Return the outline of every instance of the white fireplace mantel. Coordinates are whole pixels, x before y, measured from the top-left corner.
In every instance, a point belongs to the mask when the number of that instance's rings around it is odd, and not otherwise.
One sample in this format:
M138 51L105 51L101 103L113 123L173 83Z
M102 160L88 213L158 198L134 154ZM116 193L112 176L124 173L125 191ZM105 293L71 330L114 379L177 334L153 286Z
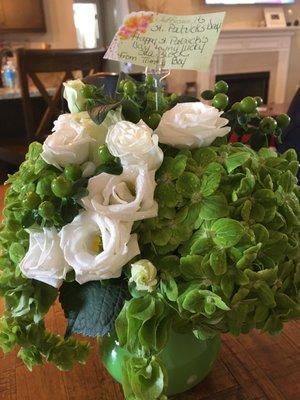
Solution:
M273 88L269 87L269 103L283 104L285 100L286 88L289 64L289 59L292 37L299 27L273 28L267 28L241 28L225 29L221 32L218 43L215 50L210 69L205 72L199 72L197 78L198 87L201 91L206 88L213 87L216 75L228 73L228 62L231 63L227 56L226 66L224 60L226 56L231 55L234 60L234 65L229 73L237 73L249 72L249 68L245 63L245 54L249 54L249 61L252 54L256 59L256 63L252 64L252 72L270 71L272 75ZM274 65L273 58L270 63L266 62L270 53L276 53L276 65ZM259 63L263 56L265 61ZM240 56L241 62L237 62Z

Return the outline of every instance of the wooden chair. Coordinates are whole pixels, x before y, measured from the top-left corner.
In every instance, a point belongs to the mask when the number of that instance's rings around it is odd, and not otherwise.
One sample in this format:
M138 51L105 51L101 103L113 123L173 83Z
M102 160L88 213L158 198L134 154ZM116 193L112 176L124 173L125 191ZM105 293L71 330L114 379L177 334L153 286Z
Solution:
M103 58L106 50L100 49L77 49L55 50L47 50L25 49L21 48L16 50L17 58L19 81L22 98L22 103L26 130L22 144L16 147L10 146L0 147L0 164L5 164L18 165L23 158L26 152L28 144L34 140L42 141L51 131L51 124L61 112L60 108L64 81L69 79L73 79L73 71L82 71L83 76L104 70L105 62ZM47 107L43 116L40 122L36 125L30 94L28 77L31 79L45 101ZM52 96L48 93L47 89L38 76L37 73L57 73L64 72L60 82Z
M17 53L19 80L20 84L27 135L29 141L38 137L49 134L49 124L60 114L59 106L62 94L63 82L69 79L74 79L72 72L78 70L82 71L83 76L93 73L103 71L105 50L94 49L48 50L17 49ZM29 93L28 76L29 76L47 104L47 108L43 117L38 126L35 126ZM64 72L62 79L53 96L49 95L44 85L36 74L43 72L51 73L58 72Z

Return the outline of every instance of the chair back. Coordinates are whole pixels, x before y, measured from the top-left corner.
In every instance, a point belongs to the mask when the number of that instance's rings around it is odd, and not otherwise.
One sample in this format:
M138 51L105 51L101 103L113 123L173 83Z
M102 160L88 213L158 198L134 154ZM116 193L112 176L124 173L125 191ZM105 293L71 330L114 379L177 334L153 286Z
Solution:
M27 138L27 142L41 138L49 134L50 126L54 119L56 119L60 112L59 107L62 96L63 82L68 79L73 79L73 71L82 71L83 76L104 70L105 61L103 57L105 53L105 49L77 49L55 50L47 50L27 49L21 48L16 51L18 64L19 80L22 98L22 103L26 129ZM29 76L45 101L47 108L37 127L36 125L30 95L28 78ZM64 73L57 88L52 96L48 93L47 89L38 76L37 73L56 73L60 71Z

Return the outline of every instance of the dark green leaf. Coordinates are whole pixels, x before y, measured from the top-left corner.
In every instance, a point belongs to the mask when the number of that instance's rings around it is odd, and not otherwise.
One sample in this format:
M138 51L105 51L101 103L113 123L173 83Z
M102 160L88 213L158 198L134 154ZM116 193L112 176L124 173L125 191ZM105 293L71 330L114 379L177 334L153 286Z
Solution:
M118 107L119 107L121 103L120 101L112 104L98 104L97 106L93 107L88 111L91 118L96 124L100 124L103 122L107 115L109 111L114 110Z
M60 301L66 317L68 320L68 325L66 335L67 336L77 333L92 337L103 336L110 332L114 329L114 322L123 306L125 300L128 295L127 287L119 282L113 283L109 281L104 284L96 281L86 283L81 285L76 282L65 282L60 289Z

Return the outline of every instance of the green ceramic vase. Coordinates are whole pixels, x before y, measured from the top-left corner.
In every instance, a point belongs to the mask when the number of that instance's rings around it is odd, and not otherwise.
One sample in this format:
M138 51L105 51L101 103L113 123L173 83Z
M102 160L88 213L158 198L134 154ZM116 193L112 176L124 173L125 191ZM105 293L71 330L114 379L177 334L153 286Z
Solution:
M172 332L168 343L164 350L161 352L160 357L165 364L168 372L168 387L167 394L170 396L183 392L193 387L203 380L205 376L209 373L218 355L220 347L220 337L216 336L211 339L201 341L196 338L192 332L184 334L180 334ZM118 345L115 336L107 336L101 340L100 348L102 356L102 362L112 377L121 384L122 382L122 368L123 358L128 352Z

